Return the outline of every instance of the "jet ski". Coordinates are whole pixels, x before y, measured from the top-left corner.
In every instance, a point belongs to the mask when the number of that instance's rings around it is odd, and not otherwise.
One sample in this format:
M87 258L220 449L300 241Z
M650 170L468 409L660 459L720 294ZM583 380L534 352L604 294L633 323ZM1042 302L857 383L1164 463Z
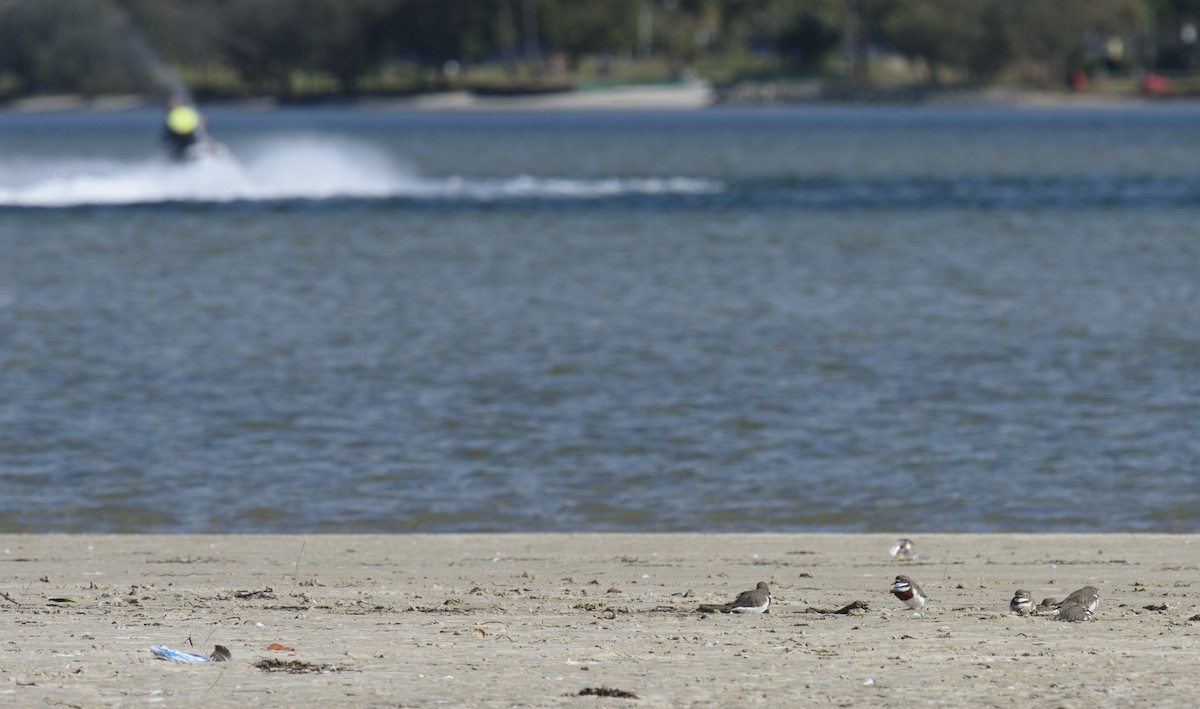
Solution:
M229 150L222 144L209 136L204 135L184 149L178 156L176 162L183 164L203 164L221 162L229 159Z
M163 138L167 145L171 160L178 164L192 164L210 162L226 159L229 153L223 145L216 141L207 133L204 119L196 109L177 96L168 102L168 109L163 132Z

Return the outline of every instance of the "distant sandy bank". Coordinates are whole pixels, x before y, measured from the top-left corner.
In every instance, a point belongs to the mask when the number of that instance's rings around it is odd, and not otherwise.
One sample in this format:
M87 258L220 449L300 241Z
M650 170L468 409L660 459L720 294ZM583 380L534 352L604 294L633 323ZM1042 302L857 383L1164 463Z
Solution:
M1003 88L932 90L920 87L897 88L825 89L815 83L748 83L719 89L705 80L678 83L615 86L525 94L477 93L469 91L432 92L407 96L385 97L364 96L308 103L284 104L297 106L314 105L375 109L453 111L692 110L718 106L890 105L1026 107L1031 108L1099 108L1184 102L1197 99L1148 99L1135 95L1103 93L1080 93ZM20 112L74 111L114 111L158 106L139 96L111 96L92 98L63 95L26 98L11 102L2 108ZM203 105L243 106L261 109L279 107L279 102L262 98L233 101L214 101Z

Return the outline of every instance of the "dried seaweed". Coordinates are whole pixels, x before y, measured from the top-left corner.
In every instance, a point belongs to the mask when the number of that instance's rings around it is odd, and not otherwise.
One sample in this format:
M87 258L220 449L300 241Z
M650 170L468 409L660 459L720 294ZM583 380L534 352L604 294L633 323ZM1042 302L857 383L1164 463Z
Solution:
M869 611L869 604L865 601L857 600L837 610L819 609L812 607L808 607L805 612L809 613L830 614L835 614L852 615L854 611L858 610L865 611Z
M247 590L235 591L232 595L236 598L245 600L250 599L275 599L273 592L273 588L268 586L261 589L253 590Z
M266 672L280 672L292 674L312 674L342 672L348 669L334 665L322 665L296 660L282 660L269 658L256 661L253 666Z
M623 690L606 687L592 688L588 687L579 691L577 696L588 696L607 697L627 699L639 699L635 693Z

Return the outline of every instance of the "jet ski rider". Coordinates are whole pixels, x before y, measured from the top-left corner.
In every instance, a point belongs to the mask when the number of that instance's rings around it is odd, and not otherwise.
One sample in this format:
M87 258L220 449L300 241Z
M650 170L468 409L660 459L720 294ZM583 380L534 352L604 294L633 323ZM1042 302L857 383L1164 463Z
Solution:
M164 128L164 139L167 143L169 152L172 160L180 162L185 161L189 158L189 149L198 144L204 139L203 134L204 122L197 110L176 97L172 97L168 102Z

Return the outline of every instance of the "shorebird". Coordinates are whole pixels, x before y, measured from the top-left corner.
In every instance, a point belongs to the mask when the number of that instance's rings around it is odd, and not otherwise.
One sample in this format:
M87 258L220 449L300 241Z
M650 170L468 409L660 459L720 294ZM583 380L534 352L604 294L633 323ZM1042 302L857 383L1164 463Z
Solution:
M702 612L743 613L768 613L771 602L770 588L766 582L758 582L755 589L742 592L731 602L723 604L702 604L698 610Z
M1057 599L1054 597L1049 597L1043 599L1038 605L1035 610L1038 613L1053 613L1057 604Z
M918 558L918 554L915 551L913 542L910 539L902 538L895 541L889 550L889 554L893 559L906 560L912 560Z
M1066 606L1074 605L1083 608L1089 615L1093 613L1097 606L1099 598L1099 594L1097 589L1089 585L1081 588L1073 592L1061 602L1054 605L1060 612Z
M1014 595L1009 604L1010 612L1019 615L1028 615L1033 612L1033 602L1027 591L1023 590L1017 590Z
M1089 620L1092 614L1086 607L1076 604L1062 604L1058 610L1055 620L1067 622L1083 622Z
M910 609L915 611L914 616L923 617L924 607L929 598L918 584L905 575L897 575L891 587L891 592Z

